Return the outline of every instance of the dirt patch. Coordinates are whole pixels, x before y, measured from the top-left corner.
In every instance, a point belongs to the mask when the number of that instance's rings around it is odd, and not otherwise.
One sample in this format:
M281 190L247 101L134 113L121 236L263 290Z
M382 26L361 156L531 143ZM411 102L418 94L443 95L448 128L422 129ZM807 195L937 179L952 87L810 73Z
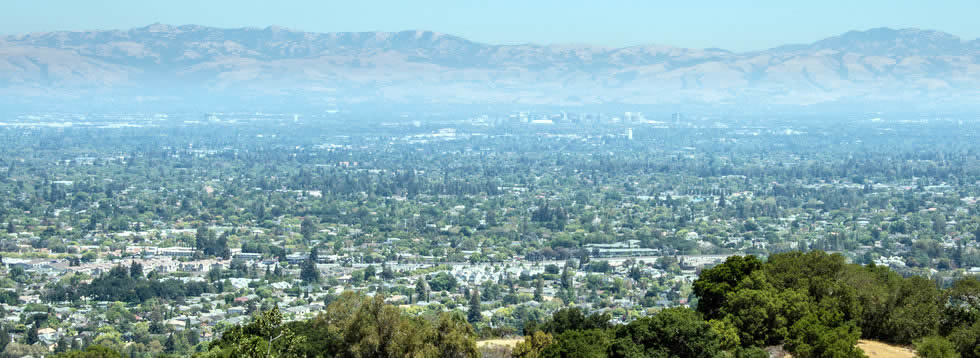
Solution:
M516 346L518 343L523 341L523 338L513 338L509 339L497 339L478 341L477 344L478 347L499 346L504 346L512 348Z
M913 358L916 356L914 351L904 347L896 346L874 341L866 340L859 340L857 346L870 358Z

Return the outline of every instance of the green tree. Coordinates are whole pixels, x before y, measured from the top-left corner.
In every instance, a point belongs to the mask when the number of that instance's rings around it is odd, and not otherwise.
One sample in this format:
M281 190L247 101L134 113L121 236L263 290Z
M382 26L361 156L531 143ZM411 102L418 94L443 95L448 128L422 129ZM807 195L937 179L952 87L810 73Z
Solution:
M596 313L587 316L580 308L574 307L569 308L563 308L558 310L553 313L551 319L541 325L538 329L552 335L556 335L566 331L573 330L607 329L611 327L610 321L612 317L607 313Z
M386 264L383 264L382 269L382 271L381 275L382 279L387 281L395 278L395 274L391 267Z
M364 270L364 276L365 280L369 281L375 278L377 271L376 273L376 268L372 265L368 265Z
M458 285L458 283L455 277L445 272L439 272L432 277L428 282L428 284L432 291L452 291L456 289Z
M51 353L48 349L48 347L41 344L29 345L12 342L7 345L7 346L1 354L0 352L0 356L11 357L23 357L27 356L40 357L46 357ZM109 356L110 358L114 358L116 356Z
M218 265L213 265L209 270L207 274L208 281L212 283L221 281L224 277L224 270Z
M301 269L300 277L303 282L308 284L312 283L316 283L320 282L320 274L315 264L312 260L308 259L303 262Z
M608 330L572 330L564 332L556 336L553 344L546 346L538 357L547 358L602 358L610 356L607 352L612 344L614 337Z
M671 308L662 311L654 316L642 318L616 330L616 339L610 349L610 357L631 357L638 353L648 357L722 357L720 338L710 324L702 319L697 312L686 308Z
M383 299L377 298L368 300L350 318L343 335L343 343L348 344L350 352L360 356L376 356L393 353L402 350L409 350L415 345L413 341L397 340L397 335L404 330L411 330L412 322L404 321L400 311L384 304Z
M25 344L32 345L39 342L38 329L38 324L34 322L28 330L25 336Z
M56 343L54 350L54 353L61 353L68 352L71 348L71 339L66 336L62 336Z
M573 274L571 271L571 266L569 261L566 262L561 273L560 283L562 290L569 290L573 288Z
M949 331L957 327L968 327L980 321L980 278L968 277L956 281L944 294L943 301L948 302L943 313L943 322L942 326L944 330L943 334L948 334Z
M850 357L858 358L865 357L863 351L856 347L857 341L861 334L859 329L852 320L842 323L841 313L827 310L818 310L817 312L810 314L793 324L790 328L785 347L796 357L806 358L839 357L843 358Z
M311 241L315 233L316 229L314 224L310 218L308 216L302 220L301 225L300 232L305 241Z
M538 275L538 276L535 282L535 288L534 292L533 299L538 302L543 302L544 284L543 279L541 275Z
M734 350L733 358L769 358L770 354L765 350L759 347L739 347Z
M470 295L470 299L468 311L467 315L467 319L471 324L475 324L482 321L481 304L480 297L480 293L478 289L474 289Z
M426 317L405 315L400 308L384 303L384 298L381 294L370 298L351 292L345 292L329 305L323 313L310 320L289 323L289 327L305 340L298 348L299 355L312 356L361 357L443 357L474 358L478 356L473 329L461 314L448 312Z
M961 356L954 347L954 344L944 337L938 336L930 336L918 340L915 344L916 356L926 358L960 358Z
M517 343L512 352L512 356L515 358L538 358L543 350L554 342L554 337L550 334L540 331L535 331L534 333L526 336L523 341Z
M737 328L740 333L740 342L746 346L761 346L779 343L786 336L787 320L782 314L782 303L774 290L743 289L729 294L728 299L723 310L726 314L724 319Z
M457 312L445 312L440 314L435 326L435 331L434 336L435 347L439 357L454 358L476 358L480 356L475 340L475 334L472 326Z
M130 277L134 279L137 279L142 278L143 274L143 268L141 264L137 262L133 261L130 266Z
M948 338L954 345L959 354L964 358L980 358L980 322L977 322L971 325L964 325L953 329Z
M727 295L734 290L740 281L754 271L762 268L763 263L754 256L731 256L724 263L703 271L697 280L693 284L694 293L699 297L697 310L705 315L706 319L713 319L722 318L722 309L725 304Z
M942 316L943 307L941 294L932 281L919 276L914 276L905 280L896 295L898 299L895 309L891 312L888 321L892 334L892 339L896 342L905 344L910 343L921 338L937 334Z
M416 296L416 300L418 301L429 302L429 294L430 292L428 284L424 279L420 277L416 282L415 288Z
M11 341L11 338L9 333L6 328L6 327L1 324L0 325L0 352L2 352Z
M164 344L164 351L167 353L176 353L177 351L177 343L173 332L171 332L166 340Z
M290 329L282 324L282 316L277 306L271 310L265 311L255 317L253 321L247 325L234 327L222 334L220 339L211 342L207 351L202 357L245 357L254 358L271 356L276 357L298 357L303 356L300 352L305 341L305 337L295 335Z
M712 320L708 322L717 335L718 335L721 348L727 351L731 351L734 350L740 346L739 330L729 322L725 320Z

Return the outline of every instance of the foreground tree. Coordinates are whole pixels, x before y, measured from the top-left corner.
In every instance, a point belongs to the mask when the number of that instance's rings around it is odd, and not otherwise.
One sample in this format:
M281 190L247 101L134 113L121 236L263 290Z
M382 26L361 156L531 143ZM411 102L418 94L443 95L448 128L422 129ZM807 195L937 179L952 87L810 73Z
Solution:
M282 315L277 306L271 310L263 312L256 316L252 323L242 326L237 326L223 333L220 339L213 341L209 346L208 352L202 353L200 357L220 357L224 358L239 357L301 357L299 349L301 344L305 341L305 337L295 335L288 327L284 327L282 323Z
M762 268L763 264L757 257L751 256L731 256L722 264L703 271L693 285L694 292L699 298L697 310L705 315L706 319L722 318L722 309L726 301L726 295L734 290L740 281L754 271Z
M83 351L74 351L59 353L50 357L52 358L123 358L124 356L120 353L104 346L96 345L91 345Z
M454 312L449 312L440 314L435 326L434 338L435 347L439 357L448 358L460 358L479 357L479 352L474 341L475 333L472 326L463 318L461 314Z
M350 292L345 292L327 307L325 312L308 321L293 322L288 325L296 334L305 340L297 345L301 355L331 357L433 357L474 358L478 356L473 328L460 313L445 312L432 317L407 316L396 306L385 304L382 294L369 298Z
M940 336L930 336L917 341L915 344L916 355L919 357L928 358L960 358L961 356L955 348L952 342Z
M789 336L786 343L787 350L793 353L793 357L810 358L833 357L846 358L850 357L857 358L865 357L864 352L855 346L860 336L860 329L852 322L840 323L841 318L838 313L823 311L806 316L792 325L789 331Z
M514 348L512 354L513 358L538 358L543 350L554 342L554 337L550 334L541 331L537 331L532 334L526 336L524 340L518 343Z
M722 357L720 338L709 323L703 320L695 311L685 308L671 308L663 311L651 317L642 318L618 329L616 333L616 339L610 349L610 357L635 357L639 356L654 357Z

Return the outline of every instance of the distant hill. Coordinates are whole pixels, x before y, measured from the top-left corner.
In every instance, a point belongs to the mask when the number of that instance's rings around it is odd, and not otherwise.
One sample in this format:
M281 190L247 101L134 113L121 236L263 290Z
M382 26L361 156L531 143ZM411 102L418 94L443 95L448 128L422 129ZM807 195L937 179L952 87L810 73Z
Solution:
M737 53L719 49L691 49L652 45L621 48L554 45L490 45L432 31L313 33L296 31L278 27L223 29L193 25L175 26L158 24L127 30L35 33L0 37L0 93L27 100L52 98L81 99L95 96L173 100L200 95L298 99L317 102L474 103L579 104L614 103L663 104L690 102L712 104L739 103L803 105L844 101L896 101L970 103L980 99L980 40L967 41L940 31L883 28L850 32L809 44L787 45L763 51Z

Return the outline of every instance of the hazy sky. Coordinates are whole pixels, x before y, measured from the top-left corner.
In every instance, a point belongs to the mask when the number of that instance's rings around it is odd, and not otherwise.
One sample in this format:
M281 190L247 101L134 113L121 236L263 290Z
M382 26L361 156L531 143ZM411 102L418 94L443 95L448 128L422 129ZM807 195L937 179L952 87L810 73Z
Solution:
M876 27L915 27L945 31L969 40L980 37L980 0L809 0L709 1L687 0L662 1L572 0L502 0L480 1L448 0L403 0L381 1L359 0L312 0L308 1L268 0L4 0L0 10L0 34L58 30L121 29L144 26L156 22L178 25L193 24L220 27L233 27L278 25L299 30L319 32L348 31L395 31L411 29L426 29L458 35L476 41L500 44L525 43L584 43L609 46L623 46L641 44L661 44L695 48L717 47L739 51L763 49L789 43L806 43L852 30L863 30Z

